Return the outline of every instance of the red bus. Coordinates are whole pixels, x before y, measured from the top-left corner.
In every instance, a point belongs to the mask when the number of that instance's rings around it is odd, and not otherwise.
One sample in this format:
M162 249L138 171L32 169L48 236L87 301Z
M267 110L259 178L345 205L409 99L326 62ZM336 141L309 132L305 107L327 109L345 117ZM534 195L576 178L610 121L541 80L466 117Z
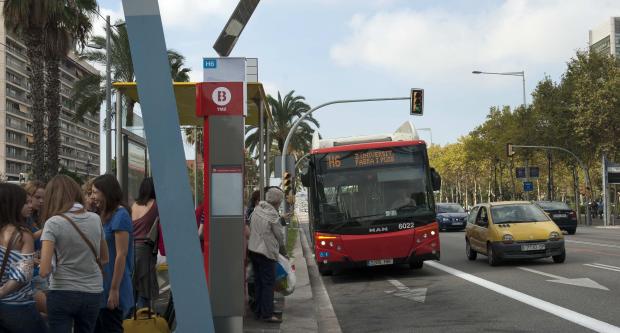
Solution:
M393 134L321 140L315 135L312 150L301 176L302 184L308 188L308 204L309 226L317 264L321 274L328 275L338 268L406 264L413 268L422 268L424 260L440 260L439 232L436 217L433 191L440 188L441 178L429 165L425 141L420 141L412 124L408 121Z

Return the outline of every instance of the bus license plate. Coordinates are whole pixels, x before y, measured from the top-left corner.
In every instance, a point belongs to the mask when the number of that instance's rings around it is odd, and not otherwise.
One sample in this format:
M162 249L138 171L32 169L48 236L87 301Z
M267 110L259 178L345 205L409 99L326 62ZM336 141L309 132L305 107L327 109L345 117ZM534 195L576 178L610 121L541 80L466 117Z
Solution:
M541 250L545 250L545 244L523 244L525 245L521 245L521 250L524 251L530 251Z
M374 266L389 265L393 264L393 259L382 259L378 260L368 260L367 265L370 266Z

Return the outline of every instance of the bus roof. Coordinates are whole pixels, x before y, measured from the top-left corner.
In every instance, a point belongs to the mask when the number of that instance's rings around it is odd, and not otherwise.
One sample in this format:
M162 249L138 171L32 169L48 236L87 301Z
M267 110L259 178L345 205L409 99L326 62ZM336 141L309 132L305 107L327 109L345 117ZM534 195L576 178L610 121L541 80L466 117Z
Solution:
M320 139L317 132L314 133L312 144L312 153L352 150L357 150L384 147L391 147L425 143L421 141L414 126L410 121L405 121L393 134L387 134L360 136L329 139Z
M425 144L425 141L421 140L412 140L410 141L397 141L381 142L365 143L345 145L338 146L325 148L315 149L311 151L311 154L327 153L347 151L362 150L381 148L406 146L415 145Z

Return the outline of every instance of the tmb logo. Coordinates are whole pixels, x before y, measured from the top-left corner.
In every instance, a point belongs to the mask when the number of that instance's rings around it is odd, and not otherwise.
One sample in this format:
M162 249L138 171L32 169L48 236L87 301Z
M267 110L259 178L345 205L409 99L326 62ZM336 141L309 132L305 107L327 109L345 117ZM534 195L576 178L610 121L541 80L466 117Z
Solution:
M213 91L212 95L212 99L214 103L218 106L217 109L218 111L223 112L227 111L226 107L230 102L232 98L232 95L229 89L225 87L218 87Z

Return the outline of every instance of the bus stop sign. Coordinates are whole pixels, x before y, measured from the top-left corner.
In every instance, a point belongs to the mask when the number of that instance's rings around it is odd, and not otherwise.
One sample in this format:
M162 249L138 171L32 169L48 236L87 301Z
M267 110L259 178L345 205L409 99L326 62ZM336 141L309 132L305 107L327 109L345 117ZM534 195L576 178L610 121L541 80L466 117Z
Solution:
M533 182L529 181L524 181L523 184L523 188L524 192L528 192L533 191Z

